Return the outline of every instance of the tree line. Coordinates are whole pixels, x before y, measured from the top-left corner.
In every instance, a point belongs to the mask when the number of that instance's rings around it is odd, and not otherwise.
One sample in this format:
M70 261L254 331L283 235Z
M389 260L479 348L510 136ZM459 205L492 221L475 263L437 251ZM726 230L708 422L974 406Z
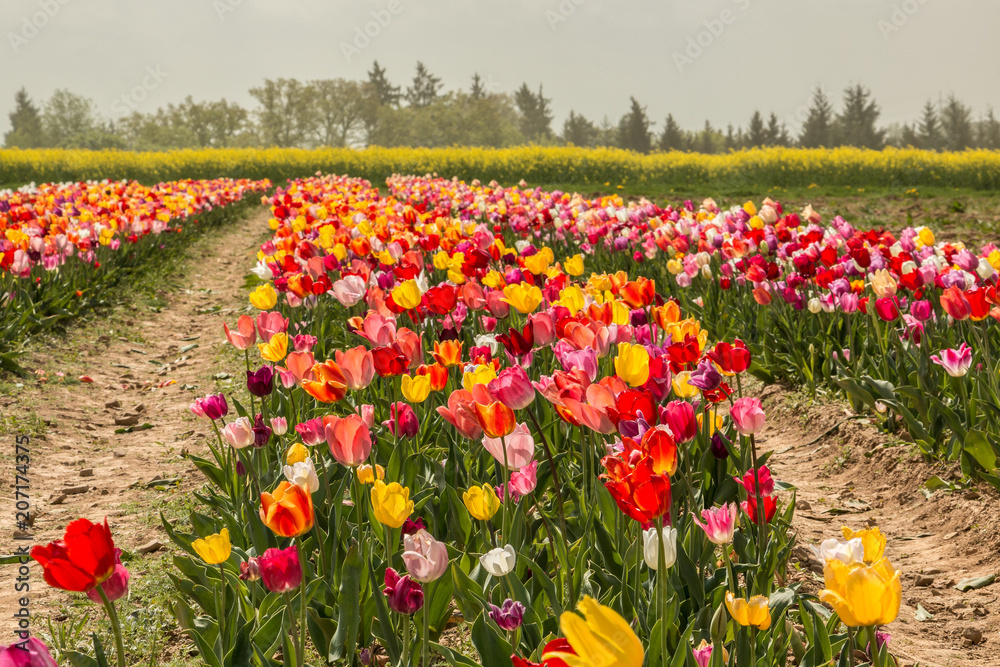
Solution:
M846 146L880 149L886 146L911 146L931 150L1000 149L1000 124L991 108L978 117L954 96L927 102L916 122L886 127L879 124L881 112L870 90L859 84L844 90L839 110L821 88L815 89L810 104L788 119L755 111L745 126L715 128L709 120L698 130L683 129L671 113L659 127L635 97L630 98L628 111L615 122L606 116L599 123L571 110L558 133L553 127L552 102L540 84L537 90L525 83L511 95L476 73L467 89L445 91L443 83L419 61L409 86L395 85L376 60L365 80L330 79L307 81L286 78L268 79L249 91L256 105L249 109L229 100L196 101L191 97L147 113L136 109L116 119L106 118L92 100L62 88L38 106L24 88L18 91L4 142L5 147L149 150L214 147L255 147L468 146L503 147L525 144L617 147L639 152L674 151L717 153L745 148L773 146L827 147ZM796 136L789 128L789 123L801 125Z

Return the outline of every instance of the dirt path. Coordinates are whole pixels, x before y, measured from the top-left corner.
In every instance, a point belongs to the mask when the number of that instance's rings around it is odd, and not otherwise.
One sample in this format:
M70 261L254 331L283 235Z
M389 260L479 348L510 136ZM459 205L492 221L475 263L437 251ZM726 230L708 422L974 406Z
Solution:
M934 474L950 480L959 480L960 470L922 463L913 445L890 438L864 420L841 421L850 415L845 404L834 402L807 407L808 400L773 385L763 390L769 425L764 433L763 448L774 451L773 469L777 479L798 487L795 526L799 544L794 553L802 569L791 578L803 582L803 590L815 593L822 588L822 565L811 556L805 545L818 545L824 538L839 537L841 525L857 529L877 524L887 536L887 555L902 573L903 605L899 618L889 629L893 637L890 646L902 666L918 664L923 666L1000 665L996 645L1000 628L1000 583L962 593L953 586L961 580L1000 573L1000 519L996 511L998 494L988 485L948 492L940 490L927 498L920 488ZM914 619L918 604L934 618L921 621ZM839 424L839 428L820 438L825 432Z
M26 429L31 435L29 480L34 525L27 530L33 541L15 541L13 490L8 487L7 504L0 513L0 549L9 554L18 546L57 540L68 522L82 516L97 521L107 515L117 545L132 553L133 583L144 568L141 560L162 558L168 541L159 525L159 511L202 485L202 476L182 455L185 450L200 452L211 428L188 411L193 398L240 382L240 378L212 378L219 371L224 342L223 321L234 322L247 303L242 278L253 262L259 236L266 230L267 211L254 210L250 217L221 229L196 242L182 271L168 278L178 289L166 290L150 308L148 304L122 308L77 327L45 349L36 349L22 363L37 375L0 394L4 432L4 479L14 479L15 430ZM48 587L32 562L30 598L36 633L43 620L62 605L79 603L81 596L69 596ZM14 591L15 567L0 568L0 618L11 619L23 594ZM65 382L56 373L72 378L88 375L94 383ZM149 555L141 554L143 545L154 550ZM120 433L131 424L134 432ZM10 620L1 624L5 634Z

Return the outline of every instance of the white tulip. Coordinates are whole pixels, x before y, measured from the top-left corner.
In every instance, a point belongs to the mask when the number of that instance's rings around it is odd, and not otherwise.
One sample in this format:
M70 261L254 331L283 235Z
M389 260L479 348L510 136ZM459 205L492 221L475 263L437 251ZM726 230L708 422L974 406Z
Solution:
M819 560L826 564L827 561L838 560L847 565L863 561L864 557L864 546L861 538L856 538L846 541L842 541L835 538L830 538L822 542L818 548L813 546L810 547Z
M652 528L643 532L644 552L644 559L648 567L654 570L658 570L659 554L659 546L657 540L657 532L655 528ZM677 555L676 541L677 535L677 529L670 527L664 527L662 530L663 537L664 561L667 568L672 567L676 561Z
M486 553L480 557L480 562L483 568L493 576L498 577L504 576L513 571L516 561L516 553L513 547L509 544L501 548L496 548Z
M318 490L320 485L317 473L311 458L307 457L304 461L296 463L290 466L285 464L283 471L285 477L290 483L295 484L307 489L310 493L314 493Z

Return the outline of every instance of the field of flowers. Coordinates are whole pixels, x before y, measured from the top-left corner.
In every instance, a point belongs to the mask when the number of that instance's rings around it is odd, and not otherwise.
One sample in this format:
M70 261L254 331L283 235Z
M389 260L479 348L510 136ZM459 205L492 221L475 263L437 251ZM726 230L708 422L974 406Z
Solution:
M296 180L270 197L272 237L260 248L249 302L256 312L226 326L225 337L245 358L248 404L220 394L197 399L190 409L215 432L209 455L190 457L208 481L187 531L162 523L179 552L171 578L181 598L173 610L208 666L338 664L560 666L893 665L887 633L901 606L901 574L884 554L886 540L877 527L847 526L812 548L825 567L823 591L813 596L788 581L795 490L773 477L755 438L767 420L760 401L748 394L748 376L836 383L893 429L907 428L927 453L961 460L964 470L995 481L997 432L994 306L999 251L938 243L928 229L857 231L840 218L824 222L811 208L796 214L769 200L721 211L712 200L663 209L652 204L480 183L393 176L383 194L364 179L332 176ZM118 629L114 601L127 591L128 571L117 560L110 526L80 519L67 526L65 539L33 550L49 584L100 600ZM69 651L62 657L72 665L107 664L100 638L94 637L97 659ZM447 633L460 620L475 653ZM126 665L120 635L116 635L117 665Z
M984 150L947 153L909 149L866 150L851 148L823 149L768 148L713 155L674 152L643 155L623 150L564 147L521 147L505 149L459 148L436 149L375 147L367 149L211 149L142 153L71 150L0 150L0 184L93 179L133 179L149 184L173 179L230 177L278 181L307 177L317 173L347 173L378 183L396 173L448 175L467 180L478 178L512 185L523 179L533 183L565 183L641 187L759 191L764 187L808 187L812 185L897 189L901 192L914 188L941 187L989 190L1000 188L1000 152Z
M0 348L0 368L17 371L16 351L28 336L60 325L81 313L108 303L109 292L133 272L145 269L170 246L183 245L193 233L189 227L210 227L235 215L234 206L252 194L268 191L271 182L222 179L210 181L182 180L148 187L133 181L75 182L26 187L0 191Z

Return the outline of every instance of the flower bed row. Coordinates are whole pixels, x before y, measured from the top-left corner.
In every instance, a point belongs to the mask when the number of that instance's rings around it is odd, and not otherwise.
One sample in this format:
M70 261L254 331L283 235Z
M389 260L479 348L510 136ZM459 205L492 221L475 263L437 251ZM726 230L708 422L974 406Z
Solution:
M825 566L825 589L815 597L789 579L794 489L773 478L755 439L767 420L759 400L744 394L744 376L760 367L757 342L714 338L705 327L726 298L713 275L747 285L710 262L726 253L729 266L750 257L751 233L769 224L749 206L714 215L720 230L708 233L709 208L659 209L651 204L436 179L394 177L385 196L363 179L326 177L293 182L270 198L274 236L261 247L250 304L258 314L242 316L224 334L245 357L248 400L208 395L191 406L216 432L207 457L190 457L209 481L187 526L163 525L180 550L173 579L181 598L174 610L208 665L423 664L442 658L454 666L816 665L853 662L858 650L877 666L893 664L881 627L894 621L900 608L900 575L885 555L885 539L876 528L844 532L815 547ZM114 619L114 598L126 593L128 579L116 563L109 527L82 519L70 525L64 541L34 550L51 584L70 590L96 591ZM465 655L442 636L459 617L478 655ZM696 279L714 286L704 298L690 295ZM118 640L118 665L127 664Z
M0 192L0 367L15 371L14 353L27 336L58 325L80 313L107 302L109 291L131 272L147 269L151 262L192 236L190 227L209 226L234 215L233 207L248 195L268 191L271 182L222 179L211 181L179 181L147 187L133 181L48 184Z

